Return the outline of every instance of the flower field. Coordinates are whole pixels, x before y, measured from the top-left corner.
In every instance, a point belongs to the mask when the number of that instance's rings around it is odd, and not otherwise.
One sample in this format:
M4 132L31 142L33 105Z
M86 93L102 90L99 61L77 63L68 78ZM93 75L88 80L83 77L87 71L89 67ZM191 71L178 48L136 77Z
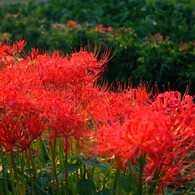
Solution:
M9 194L51 194L96 194L143 194L164 194L165 189L170 189L176 186L183 188L194 180L193 170L194 160L193 156L195 124L195 105L193 101L193 97L188 95L188 90L182 98L180 91L168 91L160 94L157 87L153 92L147 85L143 84L136 88L132 88L131 83L127 84L118 83L118 90L108 89L106 85L98 86L97 81L104 72L106 64L109 60L111 51L107 50L101 55L101 59L97 60L99 52L98 47L93 53L87 48L81 47L80 51L76 51L64 57L57 51L50 55L46 53L40 54L35 48L27 55L22 51L26 41L19 41L11 45L2 44L0 48L1 65L0 96L0 107L1 111L0 120L0 132L2 175L2 194ZM21 52L22 59L18 57Z
M86 7L86 2L74 0L65 2L53 0L47 2L20 4L14 4L0 8L0 82L0 195L135 195L155 195L194 194L194 170L195 160L194 156L195 138L195 109L194 94L195 74L194 35L193 10L174 5L168 2L156 2L156 4L147 4L143 1L116 1L114 6L109 0L95 1ZM92 11L93 5L99 10ZM166 13L167 18L160 18ZM124 8L122 13L120 8Z

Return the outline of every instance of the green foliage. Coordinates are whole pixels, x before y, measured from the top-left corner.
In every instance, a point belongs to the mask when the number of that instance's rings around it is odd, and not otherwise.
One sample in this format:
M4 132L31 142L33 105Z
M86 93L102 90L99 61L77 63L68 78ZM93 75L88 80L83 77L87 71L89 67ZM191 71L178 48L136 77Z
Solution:
M193 42L195 39L195 18L193 14L193 9L189 7L184 7L179 4L174 4L169 1L156 1L152 3L146 3L146 1L128 0L113 0L90 0L86 1L74 0L62 1L56 0L52 0L45 3L44 2L36 3L32 1L26 4L15 4L8 6L0 7L0 37L5 40L14 41L24 38L28 41L28 45L25 49L28 53L30 48L34 47L51 52L54 50L60 50L65 53L70 53L71 48L79 50L81 45L86 46L89 40L92 49L96 43L101 45L103 53L105 47L112 48L113 52L116 50L115 55L108 64L108 69L104 76L104 81L105 79L111 84L115 79L128 81L130 78L135 86L142 80L148 82L153 86L156 81L159 85L159 89L163 89L162 85L167 85L169 82L172 89L178 90L183 92L191 80L191 86L195 84L194 73L194 59ZM98 32L97 27L100 23L105 27L112 27L113 31ZM163 40L151 40L149 35L156 35L161 34L164 38ZM73 20L77 22L78 26L65 26L69 20ZM182 48L184 44L188 45L186 51ZM170 37L169 41L165 41L166 37ZM192 88L189 93L195 93ZM127 30L130 26L131 30ZM123 28L123 30L118 29Z
M187 69L180 73L179 74L178 82L181 86L181 88L184 88L185 86L190 84L191 87L189 89L190 94L195 94L195 88L192 86L195 86L195 64L189 64L187 67ZM193 61L195 61L195 57L193 55Z
M123 190L129 194L130 193L134 191L135 191L135 186L137 185L135 185L133 180L132 175L128 175L121 178L121 183Z
M102 190L97 193L95 194L98 195L111 195L111 192L108 190Z
M134 77L138 79L140 78L144 80L149 82L150 85L154 85L155 82L157 82L160 88L163 85L167 85L167 82L170 82L171 86L171 88L177 89L177 86L180 84L176 81L180 73L182 73L186 68L192 61L192 55L189 55L184 52L182 52L180 46L169 40L166 41L162 40L157 40L151 41L147 39L142 43L144 44L139 45L138 51L138 55L141 56L137 59L138 65L138 66L133 72Z
M96 191L96 188L94 183L93 182L93 181L85 179L81 180L80 180L77 185L78 194L81 195L86 195L86 194L90 195L94 195Z

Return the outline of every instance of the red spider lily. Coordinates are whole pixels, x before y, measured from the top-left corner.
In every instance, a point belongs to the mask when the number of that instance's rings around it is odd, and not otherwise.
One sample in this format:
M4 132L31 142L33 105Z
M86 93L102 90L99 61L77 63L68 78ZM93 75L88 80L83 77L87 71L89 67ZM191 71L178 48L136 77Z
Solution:
M168 166L164 169L164 162L176 162L178 158L183 162L187 163L185 154L192 150L194 146L194 135L195 125L194 121L195 113L193 98L189 96L185 96L181 101L181 94L177 92L167 92L163 94L159 94L153 102L146 97L146 101L136 101L136 98L142 97L138 95L134 95L133 89L129 98L133 101L129 102L129 108L126 107L125 112L131 111L129 115L125 115L121 112L117 112L119 116L123 116L123 120L114 120L102 125L93 138L99 144L94 147L91 152L96 152L104 156L110 157L115 156L116 163L120 169L124 168L127 160L129 160L133 165L142 154L146 154L146 162L149 166L148 172L152 178L154 174L161 166L164 171ZM179 184L173 178L176 173L169 176L172 177L172 182L175 181L175 184ZM128 92L124 94L118 94L119 97L128 96ZM163 186L165 184L159 183L159 186ZM179 168L175 168L179 174ZM139 94L139 90L137 90L137 94ZM116 93L115 97L118 97ZM114 99L117 103L117 99ZM160 175L159 177L156 179L160 179Z
M193 97L187 95L182 98L180 93L176 91L177 92L167 92L163 94L159 94L156 99L156 100L152 105L153 108L159 111L163 111L167 113L171 118L172 124L174 128L174 136L179 140L181 144L186 142L189 138L192 142L194 140L195 134L194 128L195 128L194 118L195 116L195 104L193 101Z
M35 80L36 84L39 80L39 82L45 89L50 90L68 89L76 92L76 91L80 90L83 86L90 85L92 86L95 81L101 76L100 72L105 69L105 64L109 60L108 57L111 51L109 51L99 60L97 60L97 53L96 55L97 50L95 49L94 53L90 53L85 50L81 49L80 52L73 53L69 56L64 57L60 56L59 52L56 52L51 56L47 54L42 55L38 55L36 51L33 50L29 57L24 54L25 62L21 62L26 68L22 71L25 71L25 76L27 72L33 77L37 77ZM36 61L33 57L33 60L31 56L36 56Z
M100 152L105 151L112 151L111 156L116 154L124 158L124 165L128 159L131 159L131 162L135 162L134 157L139 158L142 153L146 153L152 159L155 161L162 158L164 155L172 158L172 154L169 154L169 149L170 145L175 145L174 140L169 130L169 118L163 114L156 112L152 112L142 108L142 110L131 114L131 117L121 125L118 123L116 123L110 127L100 129L98 133L98 141L101 149ZM161 120L161 123L158 121Z
M163 40L163 36L158 33L159 34L154 35L150 35L150 39L152 40L156 39L159 40Z
M1 112L0 117L0 141L5 147L8 151L11 149L18 148L21 152L25 150L30 150L30 146L33 141L40 136L45 129L44 121L40 117L39 112L34 105L32 100L30 100L28 95L25 95L18 91L10 88L5 89L1 88L0 109Z
M38 49L32 48L31 50L31 54L30 52L28 57L24 51L22 54L22 56L24 60L31 62L33 62L37 59L38 55Z
M17 55L20 54L23 49L27 43L25 40L19 40L21 41L16 41L16 43L14 43L12 49L13 53L16 53Z
M163 40L163 36L158 33L157 36L158 41L159 40Z
M108 91L102 90L98 91L98 92L95 99L89 101L89 108L88 112L92 115L93 120L97 123L100 121L105 124L110 123L120 122L121 125L123 123L125 118L131 118L131 114L139 109L140 105L142 107L143 104L146 105L150 104L151 100L150 99L151 94L146 92L148 90L145 86L141 87L141 86L136 89L134 89L130 86L126 87L124 86L125 89L120 89L122 88L121 84L118 85L119 91L118 93L112 91L111 92L112 88Z
M147 162L147 166L145 168L145 174L143 178L145 183L156 182L158 183L156 194L163 194L164 188L167 187L171 190L172 190L170 186L171 185L176 185L182 188L187 184L193 182L193 173L194 171L193 166L195 162L195 160L190 159L190 154L189 152L187 156L186 153L181 153L180 155L176 157L174 161L170 161L170 160L166 158L161 162L161 166L159 167L158 168L158 180L157 178L153 178L150 173L150 161ZM149 177L148 175L149 172Z
M113 30L113 28L112 27L108 27L106 30L110 32L114 31Z
M0 70L3 68L5 68L9 66L13 63L13 59L11 58L9 57L11 56L7 56L6 51L9 50L9 46L5 45L2 43L0 43Z
M20 54L27 42L24 41L26 40L19 40L21 41L15 41L17 42L13 43L13 46L6 50L5 53L9 56L10 56L18 58L19 53Z
M25 150L31 150L30 147L31 143L37 138L41 135L45 128L42 121L40 120L39 116L28 116L24 115L24 113L17 114L12 112L13 113L8 114L8 116L1 117L0 122L0 142L4 145L7 150L6 152L10 150L10 148L18 148L21 152Z
M13 62L9 69L4 72L5 74L9 74L14 72L13 78L21 79L19 80L28 87L31 85L40 85L46 89L51 90L68 89L76 92L76 91L80 90L83 86L90 85L92 86L97 79L101 77L100 73L104 71L105 65L109 59L110 51L105 51L105 53L99 61L97 59L99 52L96 46L94 53L90 52L85 49L81 48L81 51L73 53L69 56L64 57L59 54L59 52L54 52L52 56L47 54L41 55L38 54L38 50L32 48L32 52L28 56L23 52L22 57L23 55L24 60L20 59L17 62L15 67ZM22 41L14 45L14 47L18 52L22 52L21 51L26 42ZM11 56L14 53L11 48L9 52ZM5 51L5 48L1 50Z
M97 26L96 25L96 30L100 32L100 33L104 33L105 31L110 32L114 31L113 30L113 28L112 27L108 27L108 28L102 26L104 25L101 24Z
M75 108L73 107L72 102L65 102L67 103L60 102L60 104L59 105L55 105L56 108L54 108L54 104L51 108L50 117L49 119L50 121L47 126L52 130L48 132L50 134L48 135L50 138L50 143L53 138L62 138L64 143L65 151L67 154L70 145L69 142L70 138L72 140L78 140L80 141L81 136L82 138L83 131L82 126L83 122L81 116L76 114L75 112Z
M48 122L47 127L49 128L47 137L49 137L51 144L51 140L55 138L62 138L64 142L65 150L66 153L68 153L69 145L69 139L79 139L82 135L82 126L83 122L81 116L75 112L78 110L75 107L75 103L68 98L64 98L63 95L59 94L51 94L51 98L47 98L50 96L46 95L48 96L44 99L45 104L44 109L45 114L44 112L43 116L47 119Z
M65 152L68 153L69 147L70 146L69 142L70 140L75 141L82 143L84 137L87 136L87 130L83 129L84 121L84 117L86 116L82 114L82 110L79 109L80 105L79 104L75 105L76 101L70 99L74 96L70 94L71 93L66 94L66 91L62 92L55 92L40 90L42 91L38 91L38 94L39 98L36 104L41 105L42 109L43 107L43 111L40 115L40 117L44 119L46 121L46 125L47 129L45 131L45 137L49 139L49 143L51 147L52 145L52 140L56 138L59 138L63 140L64 144Z
M102 33L104 33L106 30L105 26L104 28L102 24L101 24L97 26L96 29L98 31Z
M10 48L6 45L3 45L1 42L0 47L0 54L1 58L4 53L5 56L5 51L9 49Z
M9 89L13 89L16 94L16 99L11 99L13 107L11 113L18 111L24 114L17 116L19 121L21 117L26 120L28 119L23 116L26 116L26 111L21 108L19 108L27 106L26 110L32 105L34 106L41 120L44 119L47 123L47 127L51 129L49 133L50 141L54 138L64 138L65 150L67 153L69 146L69 139L72 138L79 140L82 135L83 116L84 118L86 113L84 109L84 101L79 96L84 88L92 91L94 82L96 81L108 60L109 51L99 60L97 60L97 56L100 50L95 49L94 53L90 52L82 48L80 52L73 53L69 56L64 57L59 54L59 52L56 52L51 56L47 54L41 55L38 54L38 50L33 49L29 56L23 53L24 60L19 60L19 66L14 65L0 73L5 76L6 74L6 80L0 80L0 86L3 88L9 87ZM2 104L6 107L10 102L8 96L6 94ZM31 141L30 141L24 146L23 138L21 138L20 144L23 143L22 147L26 148L30 145ZM21 130L27 126L21 125ZM26 97L31 98L26 100L22 100ZM34 101L34 103L28 105L28 103ZM19 89L21 94L17 95ZM39 124L38 117L36 124ZM37 135L32 136L33 140ZM19 144L12 145L19 147ZM20 67L20 72L16 70ZM74 101L69 99L74 97ZM89 98L89 94L85 98ZM15 133L18 130L14 130Z
M11 67L15 64L18 64L18 62L20 59L18 58L20 53L21 53L21 52L26 44L27 43L23 40L21 41L15 41L17 42L12 44L14 45L12 47L8 45L4 45L2 42L0 45L0 67L2 68Z
M69 20L66 24L67 27L73 27L78 24L76 23L78 22L71 20Z
M128 28L122 27L118 29L121 31L131 31L133 29L129 27Z

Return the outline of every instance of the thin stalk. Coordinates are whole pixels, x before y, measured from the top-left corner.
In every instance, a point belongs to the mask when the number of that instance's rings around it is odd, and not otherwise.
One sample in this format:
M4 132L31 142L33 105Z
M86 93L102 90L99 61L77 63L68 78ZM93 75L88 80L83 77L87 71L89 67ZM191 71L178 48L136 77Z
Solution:
M30 177L30 181L32 190L32 194L35 195L35 191L33 183L32 174L31 173L30 162L29 158L28 151L25 151L27 163L28 168Z
M41 161L40 159L38 162L38 168L42 168L45 167L45 162L43 148L43 143L42 145L43 141L42 139L38 139L36 140L37 144L37 151L39 151Z
M65 185L66 195L69 195L69 188L68 175L68 155L66 152L65 157Z
M136 195L142 195L143 187L142 181L143 173L145 162L146 154L141 154L140 158L139 159L140 170L138 183L137 190L137 191Z
M122 195L122 191L121 182L121 172L119 168L118 167L117 165L118 173L118 191L119 193L117 194Z
M9 153L7 153L7 159L9 167L10 174L11 180L11 184L12 194L15 195L16 194L15 190L14 177L12 167L12 163L11 154Z
M162 166L162 164L155 172L151 181L149 184L150 186L148 192L148 194L155 194L156 190L156 185L158 181Z
M64 155L64 151L63 144L61 139L59 139L58 148L59 146L59 155L60 167L60 171L63 171L65 165L64 164L64 157L65 159Z
M4 185L3 183L4 187L5 194L9 194L8 189L7 174L6 176L5 163L3 153L3 149L1 144L0 147L0 154L2 166L3 177L4 179Z
M34 175L36 182L38 182L37 169L34 162L32 154L33 153L29 151L29 154L32 166ZM40 191L38 189L37 191L38 195L40 195Z
M55 159L56 161L56 140L54 137L53 142L53 147L51 147L51 156L52 162L51 160L52 164L52 168L53 182L53 194L57 194L56 193L58 194L60 193L59 190L59 185L57 175ZM55 191L55 185L57 185L57 191Z
M118 166L116 166L116 171L114 181L113 189L117 191L117 187L118 189L118 193L116 194L121 195L122 195L121 181L120 168L119 170ZM113 192L113 195L114 195L117 193Z
M35 179L39 178L37 177L37 173L36 166L35 166L32 154L33 153L29 151L29 155L31 163L32 166Z
M24 194L22 188L20 184L20 180L18 174L16 163L14 157L13 150L11 150L11 155L13 167L15 174L16 179L19 191L19 194L22 195Z
M63 144L61 139L58 139L59 143L58 141L58 145L59 151L58 152L60 164L60 172L62 172L65 166L64 163L64 157L65 159L64 155L64 151ZM60 183L61 183L61 190L62 194L65 194L65 186L64 185L65 179L63 178Z
M24 160L24 155L22 152L22 156L21 159L22 157L21 162L21 167L22 181L22 186L23 192L25 195L25 181L24 177L25 179L24 174L24 164L25 158Z
M65 189L64 182L65 184L65 179L63 178L61 181L61 194L65 194Z

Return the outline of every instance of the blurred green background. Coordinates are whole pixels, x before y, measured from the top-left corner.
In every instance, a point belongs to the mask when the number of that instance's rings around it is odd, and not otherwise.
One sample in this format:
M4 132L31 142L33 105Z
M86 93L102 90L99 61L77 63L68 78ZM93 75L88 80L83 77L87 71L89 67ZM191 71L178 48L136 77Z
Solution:
M170 2L174 4L180 4L178 3L183 4L181 5L187 7L191 7L195 8L195 1L193 0L162 0L165 1ZM2 5L8 4L23 3L27 3L31 0L1 0L0 3ZM47 2L50 0L35 0L33 1L40 2ZM151 3L149 2L155 3L156 0L147 0L148 3Z
M195 95L195 18L195 0L173 0L171 1L141 0L45 0L29 1L23 0L0 0L0 37L3 42L11 42L22 39L26 39L28 43L24 49L27 53L34 47L50 52L54 50L60 50L65 53L70 53L71 48L75 48L79 50L81 42L84 46L89 41L93 50L95 43L101 44L101 52L104 52L105 47L112 48L113 53L116 50L114 57L108 63L108 69L103 78L109 85L117 79L121 81L132 81L133 86L137 86L141 80L149 83L152 88L157 83L160 91L164 91L164 88L174 90L178 90L184 93L187 85L191 82L190 94Z

